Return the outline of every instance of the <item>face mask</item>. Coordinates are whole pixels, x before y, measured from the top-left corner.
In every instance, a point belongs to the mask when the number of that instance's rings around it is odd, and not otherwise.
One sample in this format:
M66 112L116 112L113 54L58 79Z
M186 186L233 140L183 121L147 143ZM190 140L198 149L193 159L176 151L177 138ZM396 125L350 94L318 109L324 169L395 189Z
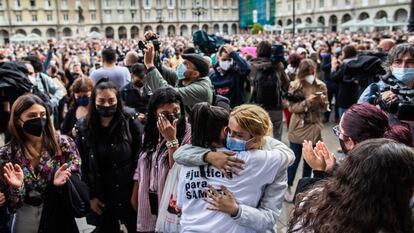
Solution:
M97 105L97 110L100 116L105 117L111 117L116 113L117 109L117 105L116 104L114 105L106 107L108 106L101 106Z
M324 52L323 51L320 55L322 56L320 57L326 57L328 54Z
M76 105L79 106L87 106L89 104L90 98L90 97L85 96L83 97L78 97L76 100Z
M227 71L229 69L232 64L232 62L230 61L220 61L219 64L220 68L225 71Z
M344 154L348 154L349 151L348 150L345 145L345 142L341 139L339 139L339 142L342 150Z
M246 151L246 147L247 141L241 140L230 136L229 132L227 135L226 144L227 149L231 150L232 151Z
M175 120L180 118L181 116L181 114L179 113L171 115L164 115L170 123L172 125Z
M335 53L338 54L342 52L340 51L342 51L340 47L336 47L338 48L335 48Z
M176 72L178 79L179 80L184 80L185 78L185 74L186 70L187 70L185 65L183 63L179 65L178 66Z
M34 136L39 137L41 136L43 131L45 127L47 122L46 118L42 118L38 117L40 118L36 118L28 120L23 124L23 128L26 133Z
M403 84L407 84L410 82L414 80L414 68L392 68L392 75L399 80L399 81L405 83Z
M315 77L312 75L310 75L305 78L305 79L309 84L313 84L315 80Z

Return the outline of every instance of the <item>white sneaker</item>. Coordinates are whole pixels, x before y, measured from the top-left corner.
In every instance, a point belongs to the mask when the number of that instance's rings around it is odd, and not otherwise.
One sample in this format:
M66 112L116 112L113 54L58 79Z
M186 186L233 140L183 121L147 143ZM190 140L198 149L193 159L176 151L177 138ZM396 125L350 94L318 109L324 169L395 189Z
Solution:
M289 186L285 193L284 198L286 202L292 203L294 198L294 191L293 193L291 189Z

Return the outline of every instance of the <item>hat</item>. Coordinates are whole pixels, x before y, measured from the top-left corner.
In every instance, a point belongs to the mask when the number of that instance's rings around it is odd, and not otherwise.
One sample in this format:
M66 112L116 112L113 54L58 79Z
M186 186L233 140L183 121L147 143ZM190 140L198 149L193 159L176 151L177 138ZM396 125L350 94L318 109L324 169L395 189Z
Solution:
M187 60L193 64L196 68L199 73L200 73L200 77L204 77L208 75L209 71L209 65L207 61L200 55L196 54L183 54L182 57L183 59Z

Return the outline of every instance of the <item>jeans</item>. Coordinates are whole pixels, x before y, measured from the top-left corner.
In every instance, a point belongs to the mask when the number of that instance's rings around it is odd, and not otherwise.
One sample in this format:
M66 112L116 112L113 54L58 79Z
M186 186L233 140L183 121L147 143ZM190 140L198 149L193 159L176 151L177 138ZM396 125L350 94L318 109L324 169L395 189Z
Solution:
M288 167L288 186L292 186L296 173L302 154L302 144L298 144L290 142L290 147L293 151L295 155L295 159L293 164L292 165ZM312 170L310 166L307 164L305 160L303 160L303 172L302 177L310 177L311 175Z
M339 113L339 117L342 118L342 116L347 109L339 107L338 109Z
M273 137L278 140L281 141L282 137L283 127L283 110L269 110L268 113L271 119L273 126Z

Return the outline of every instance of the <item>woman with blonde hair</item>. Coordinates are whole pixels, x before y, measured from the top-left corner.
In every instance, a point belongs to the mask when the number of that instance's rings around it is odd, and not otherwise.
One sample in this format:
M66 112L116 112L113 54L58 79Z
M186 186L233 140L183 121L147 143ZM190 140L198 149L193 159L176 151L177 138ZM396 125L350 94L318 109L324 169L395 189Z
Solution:
M230 114L224 109L204 103L198 103L193 109L190 120L192 129L192 145L185 145L179 148L173 155L176 162L185 166L181 171L179 185L178 205L182 207L181 226L183 232L251 232L272 230L277 221L283 201L283 195L286 189L287 168L293 160L293 152L284 144L268 136L272 134L272 124L268 113L262 108L256 105L242 105L235 108ZM194 182L204 188L208 185L209 194L193 186ZM209 229L202 226L207 220L209 224ZM208 203L202 200L208 196Z
M288 137L290 144L290 148L295 152L295 160L288 170L288 191L286 192L285 199L290 202L293 200L293 193L291 189L302 154L302 143L306 140L314 142L322 141L321 132L323 125L320 116L320 112L330 111L328 106L329 104L326 97L327 95L327 86L315 76L317 69L316 63L310 59L303 59L298 68L298 73L296 79L290 85L288 93L288 98L289 110L292 114L289 129ZM303 177L309 177L311 174L311 168L304 160Z

